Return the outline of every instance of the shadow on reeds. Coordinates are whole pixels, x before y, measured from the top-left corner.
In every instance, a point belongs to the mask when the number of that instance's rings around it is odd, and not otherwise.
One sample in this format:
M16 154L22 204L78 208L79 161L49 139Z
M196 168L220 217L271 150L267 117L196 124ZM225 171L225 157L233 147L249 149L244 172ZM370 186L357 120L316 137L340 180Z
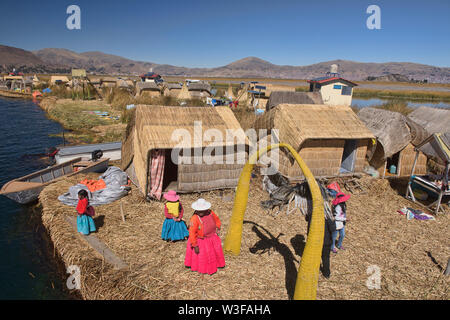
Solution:
M105 216L103 215L101 215L93 218L95 225L97 229L98 231L98 229L103 227L104 225Z
M279 238L285 234L281 233L276 237L263 227L251 221L245 221L242 223L253 224L252 230L260 239L248 250L253 254L263 254L267 252L270 256L271 249L279 253L284 259L286 272L285 273L285 285L289 300L293 298L297 276L297 269L294 262L299 262L295 257L290 248L285 244L280 242ZM297 234L290 241L294 249L295 255L302 256L305 245L305 236Z
M427 255L431 260L438 268L441 273L442 271L443 273L444 269L436 260L432 255L430 251L426 251Z

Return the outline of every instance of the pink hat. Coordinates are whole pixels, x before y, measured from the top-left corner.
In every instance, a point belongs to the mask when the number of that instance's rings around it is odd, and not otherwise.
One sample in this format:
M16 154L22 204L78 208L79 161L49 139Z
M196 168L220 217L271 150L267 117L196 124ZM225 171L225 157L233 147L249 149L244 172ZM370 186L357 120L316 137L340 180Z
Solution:
M179 199L179 197L174 190L169 190L168 192L163 195L163 196L166 200L174 202L174 201L178 201Z
M331 204L336 205L340 203L345 202L351 197L350 194L345 194L341 192L339 192L336 196L336 197Z

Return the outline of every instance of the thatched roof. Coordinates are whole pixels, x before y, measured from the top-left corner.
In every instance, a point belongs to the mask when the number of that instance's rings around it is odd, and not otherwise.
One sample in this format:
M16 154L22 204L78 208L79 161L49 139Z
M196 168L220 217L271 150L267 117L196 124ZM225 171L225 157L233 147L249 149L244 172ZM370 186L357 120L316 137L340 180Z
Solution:
M116 82L118 79L114 77L102 77L102 82Z
M191 91L206 91L209 93L211 93L211 86L209 83L199 82L197 83L190 83L188 86L188 90Z
M368 107L364 107L358 112L358 116L371 131L374 134L378 141L383 146L384 155L379 156L385 159L404 149L412 140L409 127L407 124L406 117L399 113L386 110Z
M436 159L440 159L440 163L450 162L450 131L445 133L436 133L430 136L429 138L422 142L422 144L417 147L418 149L427 155L435 158Z
M213 108L201 107L158 106L137 105L134 120L134 128L127 128L127 135L124 144L134 139L130 136L134 134L137 138L139 149L146 153L153 149L166 149L190 147L223 146L242 144L248 145L248 141L242 128L229 107L217 107ZM209 129L220 131L225 141L218 143L203 141L204 132ZM191 135L192 141L180 141L172 139L172 135L175 130L183 130ZM128 165L133 155L133 145L129 145L121 158L126 162L122 162L124 168ZM194 122L201 121L201 131L194 130ZM227 134L227 130L235 131L237 138L235 139Z
M270 97L267 103L266 108L267 111L271 109L280 104L323 104L323 101L320 92L303 92L281 91L275 91L270 94Z
M137 82L136 85L136 89L139 91L146 90L150 90L159 91L162 89L154 82Z
M182 87L183 86L178 83L168 83L164 85L166 86L166 88L170 90L177 89L181 90Z
M117 87L122 88L130 88L131 86L129 82L123 79L118 79L116 83Z
M427 132L430 135L434 133L445 132L449 131L450 123L450 110L446 109L441 109L423 106L418 108L408 115L408 118L412 120L424 128Z
M371 132L357 116L350 107L344 106L315 105L307 104L303 105L287 104L281 104L267 112L255 121L255 129L279 129L279 141L292 145L297 151L307 139L358 139L375 138Z

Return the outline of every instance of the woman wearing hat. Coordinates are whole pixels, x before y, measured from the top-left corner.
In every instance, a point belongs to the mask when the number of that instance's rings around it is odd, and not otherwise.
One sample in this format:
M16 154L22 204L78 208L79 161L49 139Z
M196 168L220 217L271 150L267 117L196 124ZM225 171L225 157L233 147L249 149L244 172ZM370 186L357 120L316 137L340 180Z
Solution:
M217 233L220 229L221 225L221 221L211 209L211 204L204 199L200 198L191 205L194 210L194 213L190 220L189 229L189 238L187 244L185 260L185 266L190 267L192 271L196 271L203 274L207 273L211 275L217 271L217 268L225 267L225 261L221 241Z
M336 225L336 230L332 234L332 252L337 254L337 250L335 244L338 234L339 234L338 244L337 246L340 250L344 250L342 243L345 236L345 224L347 219L346 216L346 202L350 197L350 195L339 192L336 196L332 203L333 207L333 213L335 217Z
M164 214L166 218L163 224L161 236L163 240L169 241L175 241L182 240L186 239L189 235L186 225L184 221L182 221L184 210L179 200L179 197L174 190L170 190L162 196L166 201L164 209Z

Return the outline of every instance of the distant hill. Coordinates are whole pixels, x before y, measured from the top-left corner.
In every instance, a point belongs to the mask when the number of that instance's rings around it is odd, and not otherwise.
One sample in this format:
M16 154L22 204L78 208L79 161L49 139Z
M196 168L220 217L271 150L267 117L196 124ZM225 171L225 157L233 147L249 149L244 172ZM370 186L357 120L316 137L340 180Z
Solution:
M122 57L101 52L89 52L77 53L66 49L48 48L31 52L16 48L0 45L0 70L7 71L14 65L19 71L28 72L70 72L71 68L85 68L89 73L102 74L123 74L136 75L147 71L151 68L156 72L168 76L187 76L251 78L307 79L324 75L329 70L332 64L338 64L340 75L350 80L364 80L368 78L385 77L389 79L388 75L395 74L397 79L429 80L427 82L450 83L450 68L444 68L420 64L404 62L367 63L344 60L333 60L305 66L276 65L256 57L249 57L235 61L227 65L213 68L189 68L151 62L135 61ZM28 70L41 70L39 71L26 71Z
M83 68L92 73L109 74L136 74L148 71L148 69L156 65L156 64L148 62L141 62L128 59L119 56L107 54L100 52L90 52L78 53L65 49L48 48L46 49L39 50L32 52L38 57L44 61L51 63L52 62L72 68Z
M70 71L67 67L55 65L54 63L49 64L48 62L45 62L37 56L31 52L18 48L8 46L0 45L0 72L10 72L14 67L19 71L26 73L46 73L50 72L59 73L64 73Z

